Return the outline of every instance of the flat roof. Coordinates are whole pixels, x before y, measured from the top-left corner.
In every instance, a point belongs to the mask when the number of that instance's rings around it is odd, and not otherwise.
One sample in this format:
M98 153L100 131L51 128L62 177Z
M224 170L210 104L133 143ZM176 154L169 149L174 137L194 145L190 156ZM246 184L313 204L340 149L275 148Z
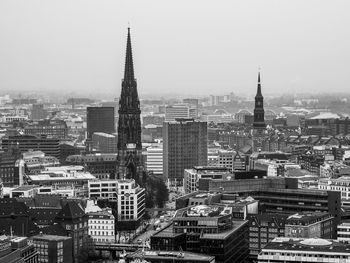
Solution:
M249 221L243 220L239 221L232 221L233 225L231 229L218 233L214 233L208 234L210 233L204 233L201 237L201 239L221 239L219 240L225 239L231 235L235 232L241 227Z
M319 253L340 253L344 254L345 253L350 255L350 249L349 245L339 242L335 240L332 240L317 238L302 239L296 238L277 237L267 244L262 250L272 250L295 251L307 251Z
M41 240L54 241L58 241L71 239L71 237L62 236L56 235L52 235L40 234L35 236L34 235L33 240Z
M128 258L136 258L141 257L145 259L145 260L150 259L160 259L158 260L165 259L169 259L173 258L177 260L182 260L188 262L196 261L195 262L201 261L206 262L210 262L214 260L214 256L207 255L203 254L195 253L184 251L143 251L141 252L137 252L130 254L127 255Z

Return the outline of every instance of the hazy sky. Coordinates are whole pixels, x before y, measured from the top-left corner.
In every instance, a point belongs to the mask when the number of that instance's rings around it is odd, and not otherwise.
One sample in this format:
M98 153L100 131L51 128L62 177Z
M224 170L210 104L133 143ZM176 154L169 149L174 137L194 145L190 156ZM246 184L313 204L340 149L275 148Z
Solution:
M231 92L253 93L256 89L256 78L258 67L262 68L263 93L286 92L339 92L350 91L350 1L324 0L221 0L217 1L193 0L139 0L0 0L0 92L7 90L52 90L66 92L77 91L113 93L119 96L125 56L127 26L130 21L136 75L139 93L221 94Z

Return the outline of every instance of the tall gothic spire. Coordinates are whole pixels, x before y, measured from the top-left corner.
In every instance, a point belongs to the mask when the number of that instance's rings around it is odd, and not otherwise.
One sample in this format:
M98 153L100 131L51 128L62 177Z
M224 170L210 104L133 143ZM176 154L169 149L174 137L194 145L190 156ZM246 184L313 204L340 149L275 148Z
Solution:
M133 61L132 52L131 41L130 32L130 28L128 28L127 42L126 53L125 67L124 76L124 81L133 81L134 79L134 74Z
M260 74L260 70L258 73L258 79L257 92L256 96L262 97L261 88Z

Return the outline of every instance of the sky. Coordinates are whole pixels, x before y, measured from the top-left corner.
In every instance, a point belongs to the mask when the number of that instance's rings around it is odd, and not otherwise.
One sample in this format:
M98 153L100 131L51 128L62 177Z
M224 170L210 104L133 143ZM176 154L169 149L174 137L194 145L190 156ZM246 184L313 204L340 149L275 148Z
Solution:
M175 94L191 95L226 94L230 92L252 94L256 91L257 73L261 68L263 94L277 93L326 92L348 92L350 85L350 0L222 0L218 1L196 0L34 0L0 0L0 93L8 91L54 91L59 93L110 94L119 97L124 68L127 29L130 25L135 71L140 95L154 94L158 95Z

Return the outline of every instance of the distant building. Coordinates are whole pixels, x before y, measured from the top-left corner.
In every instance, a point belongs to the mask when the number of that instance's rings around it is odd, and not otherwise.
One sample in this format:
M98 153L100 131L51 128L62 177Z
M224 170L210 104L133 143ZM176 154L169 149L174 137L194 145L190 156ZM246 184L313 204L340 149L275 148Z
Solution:
M46 118L48 114L47 110L45 109L43 104L34 104L32 105L31 118L33 120L41 120Z
M28 175L28 183L34 185L44 185L48 186L55 185L73 185L79 187L86 187L88 182L97 178L90 173L84 171L84 167L80 166L61 166L59 167L47 167L45 170L38 174Z
M37 136L45 135L50 138L66 139L68 136L68 128L66 122L62 120L50 120L46 119L48 120L43 120L35 122L30 123L24 127L24 134L27 135L39 135Z
M216 123L214 124L223 123L230 123L234 121L233 116L230 114L219 114L217 115L202 115L201 119L204 121L206 121L208 123Z
M73 248L72 243L72 238L63 236L38 234L32 238L35 249L39 252L39 263L73 263L73 257L72 252Z
M184 169L188 169L194 166L207 166L207 123L205 122L194 121L193 119L179 119L174 122L165 122L163 129L163 175L173 184L182 185Z
M197 117L197 109L195 108L193 108L187 104L177 104L175 105L170 105L166 106L165 111L165 121L167 122L174 121L177 119L191 118L196 119Z
M66 160L66 164L71 165L79 165L84 166L85 169L97 178L102 179L106 179L110 178L113 179L116 177L117 153L96 153L94 154L74 155L68 156Z
M94 132L92 135L92 147L98 151L102 153L117 153L117 136L113 134L109 134L100 132Z
M114 120L114 107L87 107L87 140L91 140L94 132L114 133L115 131Z

